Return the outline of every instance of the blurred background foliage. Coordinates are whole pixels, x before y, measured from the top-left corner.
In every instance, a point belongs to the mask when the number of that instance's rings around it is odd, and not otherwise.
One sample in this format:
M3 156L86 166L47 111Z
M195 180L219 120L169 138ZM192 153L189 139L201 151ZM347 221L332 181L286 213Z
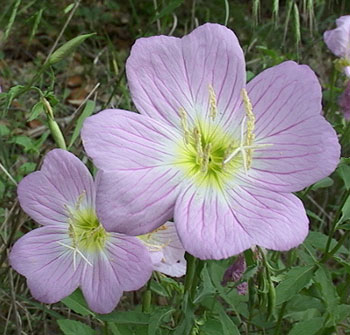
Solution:
M335 18L350 13L350 1L346 0L126 0L78 0L1 0L0 30L0 167L0 334L143 334L154 335L165 334L190 335L279 334L304 335L350 334L350 253L349 249L350 189L350 127L339 110L338 99L344 88L345 78L333 65L334 56L327 50L322 37L324 30L335 28ZM129 95L125 74L125 61L136 38L160 34L182 36L204 22L214 22L226 25L235 31L245 52L248 80L263 70L286 60L293 60L311 66L318 76L322 86L324 114L336 129L343 147L343 159L335 173L298 194L304 203L311 222L311 233L303 245L286 253L258 251L245 253L248 267L241 281L248 281L249 291L247 295L239 295L234 288L240 283L230 283L224 288L221 283L224 271L235 260L197 262L195 289L190 298L183 296L183 280L175 280L155 273L149 285L153 293L152 310L148 313L141 313L142 291L125 294L116 311L106 316L99 316L89 311L79 290L61 302L50 306L39 303L32 299L23 278L10 269L7 260L8 251L15 240L36 226L21 210L16 199L16 184L27 174L39 168L44 154L56 146L50 134L42 98L47 99L53 108L55 118L63 131L69 149L93 169L82 149L79 133L83 120L92 113L107 107L135 110ZM96 32L60 61L50 66L44 66L52 52L76 36Z

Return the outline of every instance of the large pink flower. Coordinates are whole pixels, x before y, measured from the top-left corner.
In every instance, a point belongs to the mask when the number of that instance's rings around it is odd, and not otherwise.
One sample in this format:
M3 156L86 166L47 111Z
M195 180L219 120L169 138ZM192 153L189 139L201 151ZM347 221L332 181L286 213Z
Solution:
M142 115L121 110L106 110L86 120L82 133L85 149L102 172L99 181L100 192L97 197L98 213L106 230L132 234L143 234L153 230L173 217L178 234L185 249L193 255L203 259L220 259L239 253L255 244L275 250L286 250L301 244L308 232L308 222L302 202L291 193L302 189L331 173L338 163L340 151L336 133L321 114L321 89L315 74L309 67L291 62L286 62L264 71L245 86L246 73L243 53L234 32L217 24L205 24L182 38L160 36L138 39L133 47L127 63L127 76L134 103Z
M148 251L136 237L107 232L100 224L95 212L95 201L96 191L94 182L88 170L82 162L72 154L63 150L57 149L48 153L40 171L32 173L22 180L18 187L18 197L23 210L36 221L43 226L26 234L17 241L10 252L10 262L13 268L27 278L27 283L32 294L37 300L47 303L54 303L69 295L77 288L81 288L89 306L94 311L100 313L109 313L115 308L123 292L139 289L146 283L150 276L153 268Z

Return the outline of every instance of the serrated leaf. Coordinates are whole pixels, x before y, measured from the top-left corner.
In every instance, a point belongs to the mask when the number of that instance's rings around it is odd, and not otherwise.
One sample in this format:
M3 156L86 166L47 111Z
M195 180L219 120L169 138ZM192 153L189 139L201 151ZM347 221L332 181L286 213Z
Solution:
M285 276L284 280L276 287L276 297L277 295L276 304L278 305L284 302L289 300L296 294L300 291L309 283L312 278L315 267L312 264L307 266L301 266L295 267L288 271Z
M74 50L88 38L92 36L96 35L96 33L89 33L91 34L86 34L78 36L70 40L56 50L50 57L48 61L48 65L52 65L61 61L71 54Z
M91 328L87 325L79 321L72 320L66 319L60 319L62 320L57 320L57 322L60 328L65 335L78 335L76 334L83 335L93 335L97 333Z
M157 335L157 331L160 327L160 322L161 324L162 319L171 314L176 310L172 308L163 308L160 310L151 315L149 322L148 331L148 335Z
M220 303L216 305L216 310L217 310L219 314L219 318L222 325L223 331L223 335L240 335L240 333L237 327L231 318L226 314L225 310Z
M290 335L312 335L316 334L319 330L323 328L323 317L318 317L310 320L302 321L293 326L292 330L287 334Z
M82 113L78 119L76 123L76 126L73 132L70 143L68 147L68 150L72 146L78 137L80 133L84 120L92 114L95 108L95 102L90 100L88 100L84 109Z
M71 295L61 300L67 307L71 309L75 312L83 316L91 315L95 315L88 307L86 302L80 290L79 289L75 291L71 294Z
M28 121L31 121L37 118L44 110L44 103L43 105L42 101L40 101L36 103L32 108L30 115L28 119Z
M334 310L338 304L339 302L339 297L335 288L335 287L328 270L325 266L321 264L318 269L314 274L314 282L319 285L321 293L322 298L327 307L328 310L330 314L333 314Z
M314 247L322 251L325 251L326 246L328 238L328 236L320 232L318 232L310 231L308 236L304 243L306 245L310 244ZM349 253L349 251L343 246L341 246L337 253ZM332 239L330 245L330 249L332 249L336 246L337 242L336 240Z

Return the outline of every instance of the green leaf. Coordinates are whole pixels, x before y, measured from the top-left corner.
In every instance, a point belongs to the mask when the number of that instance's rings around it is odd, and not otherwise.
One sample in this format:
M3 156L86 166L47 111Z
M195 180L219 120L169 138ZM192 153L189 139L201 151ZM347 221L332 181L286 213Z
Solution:
M219 316L223 329L223 335L240 335L240 333L237 327L231 318L227 315L225 310L221 304L217 304L216 306L216 310L219 312Z
M150 285L150 289L157 294L161 296L168 297L169 297L169 295L166 289L159 283L153 280L152 280Z
M348 164L348 160L342 159L336 171L343 181L346 189L349 190L350 188L350 167Z
M35 147L34 143L32 139L28 137L23 135L18 135L20 136L14 136L10 141L10 143L13 143L22 146L26 152L27 152L35 148Z
M119 330L117 326L112 322L107 322L107 326L109 331L114 335L122 335L122 334Z
M72 145L73 145L80 133L84 120L92 114L95 108L95 102L90 100L88 100L84 109L77 121L76 126L73 132L70 143L68 147L68 149L70 149Z
M152 23L161 18L172 13L173 13L174 10L182 4L184 0L171 0L169 4L160 11L159 14L154 17L151 23Z
M319 330L323 328L323 317L318 317L313 319L300 322L293 326L292 330L287 334L290 335L312 335L316 334Z
M36 163L31 162L27 162L23 164L22 164L19 169L19 172L24 175L26 175L32 172L36 169Z
M339 302L339 297L335 288L335 286L330 275L329 271L324 265L320 264L318 270L315 272L314 277L314 281L319 287L321 292L321 296L330 314L333 314L334 311Z
M300 266L293 268L287 272L284 279L276 288L276 293L277 299L276 304L278 305L284 302L289 300L309 283L312 277L315 268L312 264L308 266Z
M109 314L99 315L97 315L97 318L103 321L109 321L114 322L118 324L127 324L144 325L148 325L149 323L150 316L149 314L145 314L141 312L134 311L120 312L113 312Z
M350 195L346 200L341 210L342 211L342 215L338 223L339 224L344 222L345 221L350 219Z
M0 124L0 137L7 136L10 134L10 130L6 125L2 124Z
M320 232L318 232L310 231L308 236L304 243L304 244L308 245L309 244L321 251L325 251L326 243L327 245L328 236ZM349 251L343 246L341 246L337 253L349 253ZM330 249L332 249L336 246L337 242L336 240L332 239L330 245Z
M326 188L332 186L334 183L333 179L330 178L330 177L326 177L324 178L312 185L311 190L315 190L314 191L321 188Z
M44 110L44 103L43 105L42 101L40 101L36 103L32 108L30 115L28 119L28 121L31 121L37 118Z
M76 334L83 335L93 335L97 333L91 328L87 325L79 321L72 320L66 319L60 319L62 320L57 320L57 322L60 328L65 335L78 335Z
M86 302L80 290L78 289L75 291L69 296L61 300L66 306L74 311L74 312L79 314L83 316L91 315L95 315L88 307Z
M176 310L172 308L162 308L155 313L151 315L149 322L148 331L148 335L157 335L157 331L160 327L160 326L162 319L171 314Z
M96 33L89 33L91 34L86 34L78 36L74 38L67 42L55 51L50 57L47 64L52 65L59 62L64 59L68 56L81 44L88 38L92 36L96 35Z
M12 103L13 100L23 92L24 92L24 86L22 85L17 85L12 87L11 87L6 96L7 100L6 104L6 108L9 108Z

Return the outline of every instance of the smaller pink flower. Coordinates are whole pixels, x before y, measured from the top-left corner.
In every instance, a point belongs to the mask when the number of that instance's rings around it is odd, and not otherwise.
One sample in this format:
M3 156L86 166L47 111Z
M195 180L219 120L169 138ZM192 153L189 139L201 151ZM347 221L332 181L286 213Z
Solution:
M242 276L246 269L246 263L243 254L240 254L236 259L232 265L228 267L224 274L223 279L221 283L224 286L226 286L228 282L237 282L241 280ZM238 294L243 295L247 294L248 286L247 282L243 282L236 286Z
M28 286L34 298L45 303L56 303L80 287L90 308L97 313L109 313L115 308L124 291L137 290L147 282L152 272L152 264L148 251L137 238L115 233L106 232L100 223L96 213L95 198L99 190L86 166L74 155L64 150L56 149L48 153L45 159L41 170L30 174L21 181L18 187L18 196L22 209L38 223L43 226L27 233L16 242L10 253L10 263L15 270L26 277Z
M337 28L324 32L324 40L326 44L333 54L341 58L340 62L342 66L344 72L347 77L350 77L350 15L345 15L347 16L342 16L336 20Z
M157 271L173 277L180 277L186 274L186 261L184 257L185 251L178 237L174 223L169 221L149 234L138 236L147 248L149 250L154 268Z

